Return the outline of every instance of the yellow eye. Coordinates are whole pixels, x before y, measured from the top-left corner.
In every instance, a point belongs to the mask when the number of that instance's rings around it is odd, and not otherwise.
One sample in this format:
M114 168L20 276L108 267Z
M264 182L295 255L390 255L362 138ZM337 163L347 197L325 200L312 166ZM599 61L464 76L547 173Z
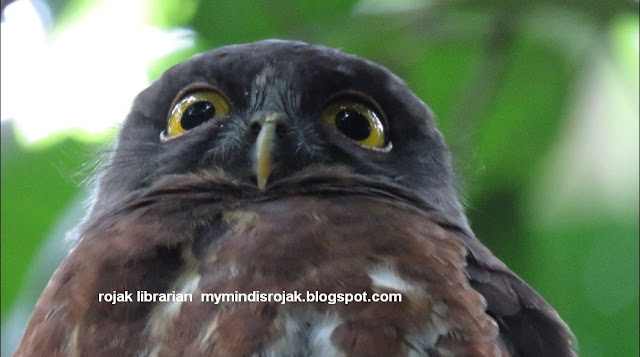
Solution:
M212 90L200 90L189 93L174 106L171 111L166 132L167 138L181 134L198 126L203 123L216 117L227 115L230 110L229 104L221 94Z
M385 127L381 117L371 108L361 103L347 100L334 102L327 106L323 112L323 119L331 126L335 128L347 137L368 148L382 148L386 143Z

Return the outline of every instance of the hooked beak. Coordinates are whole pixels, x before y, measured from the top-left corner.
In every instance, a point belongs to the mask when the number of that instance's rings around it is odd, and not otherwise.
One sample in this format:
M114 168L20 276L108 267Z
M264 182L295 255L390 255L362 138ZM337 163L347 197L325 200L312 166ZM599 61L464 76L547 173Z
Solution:
M263 191L273 168L272 157L272 151L277 135L276 130L279 124L281 125L285 115L281 113L270 113L265 116L256 141L256 162L255 171L258 188Z

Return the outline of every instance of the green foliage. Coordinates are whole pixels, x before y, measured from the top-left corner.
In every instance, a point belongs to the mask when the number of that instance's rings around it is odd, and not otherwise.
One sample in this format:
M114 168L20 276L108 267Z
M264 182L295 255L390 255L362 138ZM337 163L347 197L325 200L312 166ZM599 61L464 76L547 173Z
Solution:
M83 166L95 160L97 148L96 144L89 144L66 140L55 145L36 150L29 150L19 145L15 139L13 126L2 124L1 156L1 209L2 293L2 316L4 316L20 291L38 249L54 226L56 222L68 208L69 204L82 188L82 172L87 173Z

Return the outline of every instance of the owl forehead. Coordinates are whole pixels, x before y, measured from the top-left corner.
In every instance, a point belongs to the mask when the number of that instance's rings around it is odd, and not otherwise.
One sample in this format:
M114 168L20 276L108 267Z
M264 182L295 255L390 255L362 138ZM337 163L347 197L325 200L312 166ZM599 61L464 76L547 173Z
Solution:
M248 104L250 108L268 110L280 110L289 107L298 107L300 104L300 98L301 92L295 88L294 83L291 83L290 77L285 75L281 74L274 64L267 64L262 70L258 72L250 83L250 87L245 91L244 96L249 98Z
M283 111L295 117L306 118L316 115L324 106L344 93L362 93L380 109L397 135L410 136L431 136L435 125L432 114L426 105L409 90L404 81L382 66L362 58L327 47L311 45L299 42L267 40L248 44L225 46L195 56L166 70L161 78L144 91L137 97L128 123L132 126L144 125L148 122L163 131L171 105L191 85L204 82L214 86L230 100L232 107L244 117L258 110L272 110Z
M258 102L271 103L284 100L288 105L299 104L306 94L306 99L321 100L341 90L352 90L362 92L373 97L380 96L398 95L408 91L401 80L383 67L356 56L346 54L334 49L288 41L262 41L243 45L226 46L198 55L168 71L165 80L178 90L194 81L204 81L212 84L228 94L231 98L255 106Z

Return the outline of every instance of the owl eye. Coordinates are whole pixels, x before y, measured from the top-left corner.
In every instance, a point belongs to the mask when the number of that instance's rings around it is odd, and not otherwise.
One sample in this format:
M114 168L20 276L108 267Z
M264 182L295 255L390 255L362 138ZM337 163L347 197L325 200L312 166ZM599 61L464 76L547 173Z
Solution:
M196 127L214 118L226 115L230 112L230 105L221 94L212 90L198 90L200 91L190 92L174 105L171 111L166 131L166 136L171 137L179 135Z
M336 129L344 135L365 147L372 148L382 148L386 143L385 127L382 119L375 110L366 105L359 102L346 100L332 103L325 108L323 115L325 122Z

